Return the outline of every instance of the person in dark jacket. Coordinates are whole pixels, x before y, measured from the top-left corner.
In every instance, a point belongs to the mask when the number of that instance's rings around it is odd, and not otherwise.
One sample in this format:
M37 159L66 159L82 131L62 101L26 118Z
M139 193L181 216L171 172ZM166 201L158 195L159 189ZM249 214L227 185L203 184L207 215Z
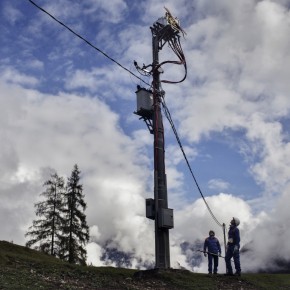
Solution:
M219 256L221 256L221 249L219 241L215 236L215 232L212 230L210 230L209 233L209 237L206 238L204 244L204 256L206 257L208 253L208 273L211 274L212 274L212 264L214 264L213 273L217 275L218 267Z
M231 221L230 227L228 233L228 238L227 249L225 257L227 272L225 275L232 276L234 275L231 263L231 260L232 256L234 260L235 270L236 270L235 275L239 276L241 275L240 256L239 250L240 248L240 233L238 227L239 223L240 225L240 221L238 218L234 217Z

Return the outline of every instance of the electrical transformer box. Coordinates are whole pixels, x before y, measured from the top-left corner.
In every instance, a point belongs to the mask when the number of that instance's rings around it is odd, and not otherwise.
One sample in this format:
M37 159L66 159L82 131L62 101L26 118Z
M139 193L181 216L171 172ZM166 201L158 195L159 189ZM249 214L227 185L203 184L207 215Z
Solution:
M167 228L170 229L174 227L173 213L173 209L163 208L159 212L159 218L158 223L159 227L163 228Z
M150 219L155 219L155 206L154 199L150 198L148 199L146 199L146 217Z
M151 91L144 88L140 88L136 91L137 103L137 113L145 110L146 111L150 111L150 113L153 109L153 95Z

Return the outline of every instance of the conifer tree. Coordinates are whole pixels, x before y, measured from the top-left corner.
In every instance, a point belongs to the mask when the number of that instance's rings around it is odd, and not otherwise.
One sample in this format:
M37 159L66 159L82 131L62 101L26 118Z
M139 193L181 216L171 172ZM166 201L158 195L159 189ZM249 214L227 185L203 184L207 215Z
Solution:
M25 245L29 247L36 244L35 248L42 251L55 256L58 256L59 249L61 238L61 229L64 221L63 220L62 214L64 203L63 204L64 192L64 179L58 176L57 173L52 174L50 179L45 182L43 186L47 189L39 195L45 198L44 200L39 202L34 205L36 209L36 215L40 218L33 221L33 225L29 227L28 232L24 235L32 237Z
M63 230L64 236L61 244L62 250L62 259L66 260L71 263L75 263L85 265L87 252L86 251L85 246L89 240L89 228L86 221L86 216L84 212L86 208L86 204L84 200L83 187L80 183L80 171L77 165L75 165L72 172L70 177L68 178L66 190L65 197L66 206L64 210L64 218L65 220Z

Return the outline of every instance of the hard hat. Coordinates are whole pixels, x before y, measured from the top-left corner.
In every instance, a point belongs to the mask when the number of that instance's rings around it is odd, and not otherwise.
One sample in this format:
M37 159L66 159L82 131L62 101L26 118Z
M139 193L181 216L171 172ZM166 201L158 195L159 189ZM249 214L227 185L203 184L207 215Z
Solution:
M241 223L240 222L239 218L235 217L233 217L233 219L235 223L236 227L237 226Z
M215 232L212 230L210 230L209 233L210 237L212 235L215 235Z

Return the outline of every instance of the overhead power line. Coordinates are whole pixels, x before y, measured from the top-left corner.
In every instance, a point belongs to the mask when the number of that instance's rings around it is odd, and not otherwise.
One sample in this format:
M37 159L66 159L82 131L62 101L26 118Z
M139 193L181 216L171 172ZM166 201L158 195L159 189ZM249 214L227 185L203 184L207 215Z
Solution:
M104 52L89 41L62 22L43 8L41 7L33 1L32 0L28 0L28 1L40 10L49 16L55 21L64 27L76 36L82 40L90 46L102 54L107 58L135 77L147 85L151 86L149 84L141 78L125 67L117 61Z
M223 224L220 223L213 213L204 196L199 185L191 167L189 162L182 145L181 141L179 137L173 121L171 117L171 115L163 97L162 99L162 104L166 118L167 118L172 128L174 134L181 150L185 160L190 172L192 177L205 204L211 216L216 223L221 227L223 227Z

